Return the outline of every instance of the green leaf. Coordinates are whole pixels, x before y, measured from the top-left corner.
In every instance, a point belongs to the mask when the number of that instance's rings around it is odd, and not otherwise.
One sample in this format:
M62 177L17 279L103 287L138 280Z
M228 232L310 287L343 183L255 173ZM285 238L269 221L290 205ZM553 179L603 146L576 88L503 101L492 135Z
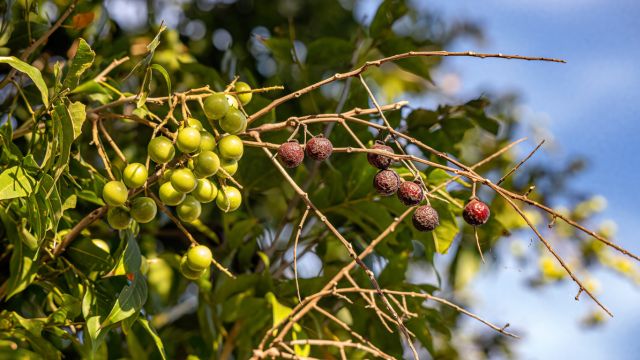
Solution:
M130 285L126 285L120 293L113 307L101 325L102 328L121 321L133 316L137 315L146 301L147 297L147 282L143 275L138 271L134 273L134 278Z
M157 64L153 64L152 66L151 64L151 69L155 70L161 73L163 76L167 85L168 91L168 104L171 108L171 97L172 89L170 77L167 71L161 65Z
M272 312L273 326L278 324L287 318L292 311L292 308L286 306L279 303L276 297L273 293L269 292L265 295L266 300L270 302L272 306Z
M55 173L54 178L54 182L58 180L58 179L67 168L71 151L71 146L74 139L74 124L67 108L63 102L59 102L54 108L52 115L55 137L57 144L57 150L58 156L55 163L54 168Z
M443 203L434 201L432 205L438 212L440 220L440 224L431 234L434 240L436 251L441 254L446 254L448 251L459 231L459 227L456 221L456 218L453 212L448 205Z
M151 325L148 320L142 318L138 318L138 320L137 320L152 338L156 347L160 353L162 358L162 359L166 360L166 356L164 348L164 346L161 339L155 330Z
M404 0L385 0L378 8L370 27L370 36L373 38L377 38L382 34L386 32L390 32L392 26L395 22L397 20L408 12L408 8Z
M73 124L73 140L77 139L81 134L83 124L86 119L86 113L85 108L86 108L84 104L78 101L72 103L68 106L68 110Z
M92 65L95 58L95 53L84 39L80 38L76 53L72 61L64 81L63 87L72 90L78 86L79 80L82 74Z
M33 179L26 173L22 167L15 166L3 171L0 175L0 200L18 198L26 196L32 192L32 185Z
M39 90L41 94L42 100L45 107L49 107L49 97L47 85L44 81L40 72L38 69L12 56L7 57L3 56L0 56L0 63L5 63L11 66L15 69L26 74L34 83Z
M99 247L89 238L83 238L75 242L66 250L66 255L74 265L81 269L90 271L95 270L108 270L111 265L111 261L110 254Z
M7 285L6 296L6 300L25 289L35 278L37 271L37 264L36 260L39 252L30 249L24 245L17 232L18 226L10 218L6 213L4 209L0 208L0 219L5 229L8 238L14 247L12 253L10 261L10 274Z

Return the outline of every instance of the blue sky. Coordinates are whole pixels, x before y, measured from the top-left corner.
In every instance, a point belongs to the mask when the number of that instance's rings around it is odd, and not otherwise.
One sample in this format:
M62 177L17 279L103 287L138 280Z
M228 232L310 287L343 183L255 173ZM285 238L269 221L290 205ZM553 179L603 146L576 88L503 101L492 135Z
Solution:
M640 247L636 234L639 214L636 205L640 198L632 183L640 170L640 158L633 153L638 150L640 76L638 61L640 57L640 29L637 19L640 14L640 2L629 0L616 1L596 0L486 0L481 2L467 1L413 2L439 11L448 19L474 19L483 25L487 36L486 43L461 42L446 50L471 50L557 57L568 60L565 65L458 58L447 60L445 69L459 74L461 81L459 95L463 98L476 96L485 89L518 91L522 96L525 120L548 131L558 147L556 157L583 155L589 160L588 170L575 181L574 186L606 197L609 205L602 216L616 220L618 226L617 241L637 253ZM531 293L525 286L526 273L513 262L508 262L496 271L482 272L472 287L478 304L473 310L493 321L507 321L526 335L517 345L519 355L526 359L563 359L568 357L586 359L637 359L640 346L635 340L640 329L640 292L637 287L606 272L595 274L602 286L600 297L616 316L597 330L582 330L579 319L594 306L583 296L581 303L574 300L576 286L568 283Z

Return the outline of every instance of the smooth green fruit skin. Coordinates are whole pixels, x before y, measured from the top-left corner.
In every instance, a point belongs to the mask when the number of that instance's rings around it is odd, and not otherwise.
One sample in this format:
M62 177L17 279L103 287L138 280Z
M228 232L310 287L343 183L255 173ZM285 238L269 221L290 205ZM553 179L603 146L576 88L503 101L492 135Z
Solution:
M244 105L248 104L251 101L252 97L252 93L244 93L242 94L237 94L237 96L241 103ZM250 91L252 89L251 88L247 83L243 82L237 82L235 85L235 90L238 92L246 91Z
M187 168L182 168L180 169L175 169L171 176L171 183L174 189L180 192L184 193L188 193L194 190L197 184L196 178L191 170Z
M183 201L186 196L185 194L180 192L176 190L170 182L166 182L160 186L159 191L159 197L162 202L166 205L175 206L179 204Z
M185 198L183 202L176 207L176 211L179 218L183 221L189 223L194 221L200 217L201 211L201 205L199 201L190 195Z
M239 190L232 186L223 186L219 191L216 199L216 203L219 208L225 212L229 212L234 211L240 207L242 200L242 196Z
M173 172L173 169L166 169L160 178L159 181L160 184L163 184L167 182L170 182L170 179Z
M216 198L218 191L217 187L214 183L207 179L198 179L198 183L195 190L191 194L195 199L202 203L208 203L212 201Z
M224 117L227 112L229 108L229 103L226 98L225 94L220 93L216 93L208 97L204 101L204 110L205 114L209 119L218 120Z
M151 221L156 217L157 211L157 206L154 200L148 197L139 197L132 200L130 212L133 219L140 223L147 223Z
M233 135L238 134L242 132L246 129L247 120L243 113L239 110L235 108L230 108L225 117L220 120L220 127L226 132Z
M221 138L218 144L218 151L222 158L234 160L241 160L243 153L243 145L242 141L238 136L234 135L228 135Z
M197 120L199 119L192 118L188 118L186 122L188 127L196 128L199 131L203 131L203 127L201 121Z
M210 266L213 258L211 250L206 246L202 245L198 245L192 247L188 250L186 255L187 261L187 265L190 269L198 271L202 271Z
M186 153L192 153L198 150L200 145L201 140L201 136L200 131L195 128L191 127L187 127L179 130L176 141L176 145L181 152Z
M204 151L212 151L215 149L216 145L216 141L214 136L210 133L206 131L202 131L200 132L201 136L201 140L199 149L201 152Z
M236 160L223 159L220 165L220 169L224 170L224 172L219 170L216 174L218 177L224 179L234 175L237 172L239 164Z
M191 280L196 280L200 278L204 272L205 271L195 271L190 268L187 264L187 258L188 257L184 256L181 258L180 265L180 270L183 276L188 279Z
M194 164L194 171L201 177L208 177L214 175L218 170L220 166L220 160L217 154L212 151L204 151L199 154L196 158Z
M123 172L123 180L126 186L130 188L135 188L143 186L148 177L148 173L147 169L143 164L139 163L129 163L125 168Z
M237 109L239 108L238 103L238 101L235 96L227 94L226 97L228 103L230 107L230 109L235 108L233 109Z
M107 217L107 222L113 229L120 230L126 229L130 226L131 222L131 217L128 211L121 207L113 207L108 210Z
M103 188L103 198L106 203L111 206L121 206L127 201L128 197L128 192L127 188L123 182L119 181L108 181Z
M175 154L175 149L172 142L167 138L163 136L158 136L150 141L148 145L148 154L153 161L157 163L162 164L166 163L170 161L174 158Z

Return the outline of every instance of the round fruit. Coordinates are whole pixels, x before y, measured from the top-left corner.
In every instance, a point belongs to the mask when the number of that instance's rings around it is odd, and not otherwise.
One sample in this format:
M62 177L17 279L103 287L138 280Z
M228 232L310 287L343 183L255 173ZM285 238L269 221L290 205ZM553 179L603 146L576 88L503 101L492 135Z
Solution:
M474 198L469 201L463 210L463 217L466 222L471 225L476 226L482 225L486 223L490 216L490 210L487 204L479 200Z
M331 155L333 150L333 146L330 140L326 138L322 135L317 135L319 136L314 137L307 142L305 149L306 155L313 159L317 161L323 161Z
M221 157L227 159L238 160L242 157L243 153L243 145L242 141L238 136L234 135L226 135L219 140L218 146L218 150Z
M424 196L423 191L421 186L415 182L405 181L400 186L397 191L397 195L400 201L404 204L408 206L413 206L419 204L423 200Z
M170 181L171 176L173 172L173 169L166 169L162 175L159 179L159 183L162 184L163 184Z
M238 109L238 102L235 96L227 94L226 97L228 103L230 107L230 109L233 108Z
M147 180L148 174L147 168L141 163L129 163L125 168L123 172L123 180L126 185L130 188L136 188L142 186L145 182Z
M215 149L216 143L215 137L210 133L206 131L202 131L200 132L201 138L199 151L212 151Z
M226 132L230 134L237 134L243 132L246 128L247 120L244 114L239 110L235 108L230 108L226 115L221 119L219 123L221 128Z
M157 206L154 200L148 197L139 197L132 200L130 212L133 219L140 223L147 223L153 220L157 213Z
M103 198L106 203L111 206L121 206L127 201L128 197L128 192L127 188L123 182L119 181L110 181L104 185L103 190Z
M393 161L393 159L389 157L377 154L369 153L368 152L367 157L368 162L373 166L379 169L386 169L390 166ZM370 148L376 150L381 150L389 152L394 153L393 149L380 141L376 141L376 143Z
M304 157L304 150L297 140L291 140L287 142L280 145L277 152L278 157L285 167L289 168L293 168L298 166L303 161Z
M197 129L199 131L203 131L203 127L201 122L197 119L193 118L188 118L186 121L187 126L190 127Z
M191 194L195 199L202 203L207 203L212 201L216 198L218 191L217 187L214 183L207 179L198 179L196 188Z
M214 175L218 170L220 166L220 160L217 154L212 151L203 151L195 158L194 165L194 172L200 177L208 177Z
M413 224L415 228L419 231L425 232L434 230L439 224L439 217L437 211L429 205L424 205L417 208L414 213L412 219Z
M193 127L186 127L179 130L177 136L176 141L176 145L181 152L186 153L192 153L198 150L200 145L201 139L201 135L199 130Z
M221 93L216 93L207 97L204 101L204 111L207 118L211 119L218 120L225 116L229 108L229 104L225 95Z
M148 153L150 157L153 161L157 163L162 164L166 163L172 160L175 155L175 149L172 142L166 137L162 136L158 136L150 141L148 145Z
M224 179L234 175L237 172L238 168L238 162L234 160L225 159L223 158L220 165L220 169L225 170L223 171L219 170L216 174L218 177Z
M205 271L195 271L190 268L187 264L187 258L188 257L184 256L181 258L180 265L180 270L183 276L188 279L192 280L196 280L200 278L204 272Z
M107 222L113 229L120 230L126 229L130 226L131 222L131 217L128 211L121 207L113 207L108 210L107 217Z
M252 98L252 94L253 93L250 92L246 93L236 94L241 103L244 105L248 104L251 100ZM235 84L235 88L236 92L251 91L251 89L250 85L244 82L238 82Z
M174 170L171 176L171 183L174 189L180 192L184 193L188 193L194 190L197 184L196 178L191 170L187 168L182 168L178 169L174 169Z
M216 203L219 208L224 212L228 212L236 210L241 204L242 200L242 196L239 190L232 186L222 186L219 190L216 199Z
M186 255L187 259L187 266L193 270L200 271L204 270L210 266L213 258L211 250L206 246L202 245L198 245L192 247L188 250Z
M179 204L183 201L186 196L185 194L176 190L173 186L171 182L166 182L160 186L159 191L159 197L162 202L166 205L175 206Z
M373 181L373 185L376 190L380 195L385 196L390 196L394 194L398 190L401 181L399 175L395 171L391 170L380 170L375 176Z
M200 217L201 211L201 204L194 197L189 195L176 207L176 211L179 218L183 221L189 223L194 221Z

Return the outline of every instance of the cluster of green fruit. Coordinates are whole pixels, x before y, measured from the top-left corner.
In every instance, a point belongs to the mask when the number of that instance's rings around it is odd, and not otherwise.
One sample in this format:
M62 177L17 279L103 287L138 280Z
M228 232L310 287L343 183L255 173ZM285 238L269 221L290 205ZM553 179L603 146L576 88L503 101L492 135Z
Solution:
M199 120L191 118L185 120L175 134L173 141L165 136L157 136L150 141L147 148L149 158L159 165L165 165L172 161L176 154L176 147L185 156L172 167L163 167L164 171L158 179L158 197L162 204L175 207L176 214L181 221L189 223L195 221L200 217L203 203L215 201L218 208L225 212L233 211L239 208L242 202L241 192L235 187L225 182L238 171L238 162L243 155L244 149L242 140L236 135L245 131L247 123L246 115L239 109L238 101L244 105L252 99L251 88L246 83L238 82L235 86L236 93L241 92L235 96L222 93L215 93L207 97L204 102L204 111L213 128L218 127L227 133L216 139L211 133L205 130ZM112 228L120 230L128 228L133 221L143 224L153 220L157 213L157 204L151 197L139 196L129 200L130 191L144 185L148 187L148 168L140 163L130 163L123 170L121 180L110 181L103 187L103 199L108 206L107 221ZM203 269L198 262L184 260L181 269L186 278L191 278ZM190 253L196 247L199 254L206 252L199 246L189 249ZM211 261L211 252L205 247L209 255L208 265Z

